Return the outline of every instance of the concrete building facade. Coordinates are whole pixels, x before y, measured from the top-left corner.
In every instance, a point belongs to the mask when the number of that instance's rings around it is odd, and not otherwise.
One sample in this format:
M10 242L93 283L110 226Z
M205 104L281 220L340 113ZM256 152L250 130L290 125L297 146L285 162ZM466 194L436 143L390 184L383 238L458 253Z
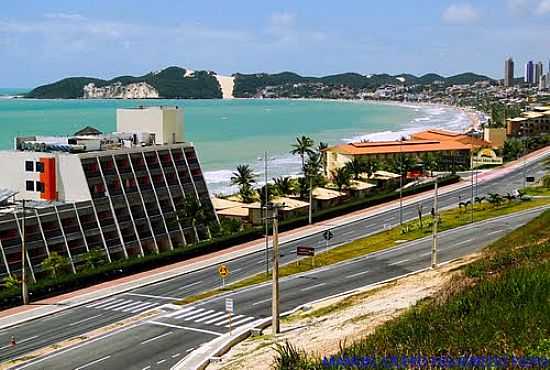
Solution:
M157 138L182 140L181 130L164 131L166 127L172 128L181 123L182 113L180 108L135 109L146 116L122 113L122 125L117 126L119 131L113 134L63 137L32 137L16 138L16 150L0 152L3 175L0 179L0 188L10 189L17 193L14 200L26 200L27 206L25 229L27 261L32 277L36 279L42 272L41 262L54 251L68 259L72 272L76 271L89 251L98 251L108 261L152 254L188 245L210 237L209 224L218 222L194 146L187 142L163 143L157 145ZM0 215L0 277L19 273L21 269L22 226L23 210L17 206L5 208ZM194 199L203 209L206 221L195 222L182 212L188 199ZM151 124L156 119L158 126L143 126L143 120ZM138 122L135 127L130 125L133 118Z
M505 61L504 80L504 86L509 87L513 86L514 82L514 62L512 58L510 57Z

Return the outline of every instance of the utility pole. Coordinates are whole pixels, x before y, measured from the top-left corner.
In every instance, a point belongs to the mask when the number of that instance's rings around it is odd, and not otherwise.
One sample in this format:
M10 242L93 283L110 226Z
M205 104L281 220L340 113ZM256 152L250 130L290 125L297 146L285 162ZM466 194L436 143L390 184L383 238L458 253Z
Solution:
M273 206L273 250L272 273L272 329L273 335L277 335L280 331L279 308L279 253L278 230L278 210L277 206Z
M434 199L432 217L433 228L432 239L431 262L431 268L434 269L437 267L437 237L438 215L438 181L436 177L434 192Z
M265 252L266 272L266 276L270 275L269 274L269 230L268 210L267 206L268 200L268 174L267 169L268 171L267 158L267 152L264 152L264 171L265 177L264 175L265 181L265 202L264 206L265 214L264 212L265 224Z
M400 223L400 229L402 229L403 219L403 206L402 197L403 177L403 169L402 171L403 164L402 143L403 139L401 136L400 141L400 167L399 165L400 171L400 184L399 193L400 205L399 209Z
M29 305L29 299L27 282L26 265L25 261L26 255L26 234L25 229L26 229L25 225L26 217L26 204L24 198L22 201L22 213L23 211L22 219L22 223L21 238L22 242L21 247L21 252L22 274L22 295L23 305Z
M313 178L314 177L310 176L309 187L309 208L308 221L311 226L312 223L312 195L313 187L312 182Z
M475 222L474 221L474 169L473 162L474 140L474 127L472 123L471 140L470 162L471 178L471 223Z
M524 143L523 155L522 160L522 174L523 178L522 182L523 184L523 188L527 187L526 186L526 161L525 157L526 155L526 148Z

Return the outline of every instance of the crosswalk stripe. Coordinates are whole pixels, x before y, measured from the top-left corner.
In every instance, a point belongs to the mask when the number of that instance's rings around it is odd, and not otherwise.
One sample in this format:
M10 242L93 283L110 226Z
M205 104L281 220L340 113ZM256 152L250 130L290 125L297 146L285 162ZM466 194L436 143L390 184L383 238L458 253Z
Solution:
M108 299L99 301L85 306L86 307L90 308L95 307L99 305L101 305L112 301L116 299L114 298L110 298Z
M195 310L195 307L185 307L187 308L180 309L165 315L162 317L172 317L180 315L184 313L187 313L191 311Z
M240 324L254 319L254 317L246 317L241 320L232 322L232 327L235 327ZM229 327L229 325L225 325L225 327Z
M123 300L123 301L102 307L100 307L104 310L110 310L116 307L123 306L135 301L131 300Z
M227 316L223 315L218 317L217 317L204 322L206 324L212 324L221 320L225 320L224 321L228 319Z
M131 311L129 312L133 313L136 313L152 307L160 305L160 303L152 303L145 306L134 309Z
M113 309L113 311L120 311L126 309L132 308L136 308L136 306L138 306L149 303L151 302L135 301L133 303L126 305L121 306Z
M174 319L179 319L184 318L184 317L193 315L199 312L201 312L205 310L204 308L198 308L198 309L185 312L185 313L175 316Z
M226 320L219 322L215 324L217 326L221 326L229 322L229 318L226 319ZM246 315L237 315L231 318L233 319L231 320L235 320L243 317Z
M203 312L202 312L195 315L189 316L185 318L183 318L183 320L188 321L193 320L200 317L207 315L214 312L214 310L208 310Z
M123 307L122 308L122 312L127 312L132 311L136 309L143 307L141 306L146 306L152 303L153 302L144 302L138 301L139 304L137 305L131 305Z
M199 319L195 320L195 322L202 322L206 320L208 320L214 317L217 317L224 314L224 312L220 312L218 311L206 316L202 317Z
M99 305L95 306L94 308L98 309L110 306L111 305L118 302L124 301L124 299L114 299L116 300Z

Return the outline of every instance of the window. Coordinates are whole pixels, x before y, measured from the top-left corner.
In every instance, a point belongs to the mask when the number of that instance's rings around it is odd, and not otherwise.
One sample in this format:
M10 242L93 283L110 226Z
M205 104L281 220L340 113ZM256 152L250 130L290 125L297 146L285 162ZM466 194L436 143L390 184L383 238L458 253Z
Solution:
M38 192L42 192L40 193L44 192L44 184L41 182L37 181L36 184L36 191Z
M35 169L36 167L36 172L38 172L43 173L44 171L44 166L42 162L36 162L35 167L36 165Z
M28 172L34 172L34 162L32 161L25 161L25 170Z
M26 191L32 191L36 190L34 188L34 182L32 181L26 181ZM30 163L32 163L31 161Z

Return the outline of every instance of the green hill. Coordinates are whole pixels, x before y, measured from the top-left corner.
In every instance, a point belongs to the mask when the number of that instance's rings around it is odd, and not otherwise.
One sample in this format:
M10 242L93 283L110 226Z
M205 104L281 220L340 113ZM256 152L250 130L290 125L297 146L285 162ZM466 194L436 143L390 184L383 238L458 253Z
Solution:
M64 79L54 83L38 87L29 92L25 97L42 99L51 98L60 98L64 99L77 98L82 98L84 94L83 91L84 86L90 83L94 83L98 87L102 87L118 83L125 85L133 83L145 82L155 88L158 92L161 98L209 99L222 97L221 89L214 73L205 71L196 71L189 76L185 76L186 70L179 67L169 67L157 73L149 73L145 75L136 77L132 76L121 76L108 80L85 77L73 77Z

